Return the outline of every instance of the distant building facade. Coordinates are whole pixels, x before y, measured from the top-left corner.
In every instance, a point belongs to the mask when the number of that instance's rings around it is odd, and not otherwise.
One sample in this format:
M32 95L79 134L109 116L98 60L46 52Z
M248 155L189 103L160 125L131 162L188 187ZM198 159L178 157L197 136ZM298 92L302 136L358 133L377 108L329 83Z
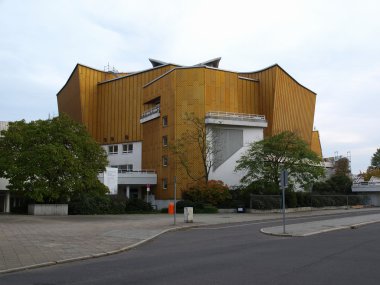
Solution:
M119 73L97 70L83 65L77 64L65 85L57 94L58 108L60 113L65 113L77 121L83 123L89 132L107 151L109 164L119 169L119 192L124 195L144 198L149 189L151 195L149 199L156 204L163 205L173 198L175 177L179 199L183 190L193 183L169 147L185 133L189 126L185 119L186 115L191 113L205 121L206 127L219 132L221 139L222 151L218 158L218 162L211 170L210 179L220 179L231 186L238 184L241 174L234 173L236 161L247 148L250 143L286 131L293 131L308 143L312 149L322 157L318 133L313 131L316 94L299 83L277 64L262 70L250 72L236 72L219 69L219 58L191 66L182 66L151 59L152 68L137 72ZM189 147L192 159L189 163L193 171L201 173L201 159L194 145Z
M0 213L9 213L10 211L10 194L8 188L7 190L8 180L4 178L1 178L0 176ZM0 121L0 132L3 130L7 130L8 126L8 122L2 121ZM1 138L1 133L0 136Z

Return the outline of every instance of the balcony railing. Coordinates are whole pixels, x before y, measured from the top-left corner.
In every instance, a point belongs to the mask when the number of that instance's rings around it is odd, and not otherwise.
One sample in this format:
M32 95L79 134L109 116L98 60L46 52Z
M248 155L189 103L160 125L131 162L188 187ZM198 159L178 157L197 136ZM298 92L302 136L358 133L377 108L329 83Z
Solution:
M123 169L119 169L118 172L120 173L124 173L141 174L156 174L156 171L154 170L133 170Z
M248 121L265 121L265 115L247 114L241 113L221 112L209 112L207 113L206 114L206 118L219 119L233 120Z
M142 113L142 115L140 117L140 123L143 123L158 117L160 116L160 106L159 104L154 107Z

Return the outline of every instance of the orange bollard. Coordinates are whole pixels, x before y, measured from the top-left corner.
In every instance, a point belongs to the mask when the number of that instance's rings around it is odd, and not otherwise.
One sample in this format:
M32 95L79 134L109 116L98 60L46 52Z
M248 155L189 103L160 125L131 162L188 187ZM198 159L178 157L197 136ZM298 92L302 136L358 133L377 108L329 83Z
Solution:
M168 214L173 215L174 213L174 203L169 203L168 208Z

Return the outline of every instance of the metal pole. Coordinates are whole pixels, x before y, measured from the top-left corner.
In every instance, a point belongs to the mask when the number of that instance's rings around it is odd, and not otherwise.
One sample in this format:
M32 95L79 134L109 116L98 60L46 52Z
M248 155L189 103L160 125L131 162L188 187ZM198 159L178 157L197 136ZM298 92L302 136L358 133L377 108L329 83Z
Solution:
M284 171L281 171L280 177L282 193L282 204L283 212L283 232L285 235L286 231L285 224L286 224L285 217L285 187L287 187L288 183L288 173L286 170L282 170Z
M311 187L310 194L310 209L312 212L312 189Z
M283 184L282 187L282 204L283 212L282 210L283 214L283 231L284 235L286 233L285 222L285 188Z
M173 214L174 220L174 225L176 225L176 176L174 176L174 216Z

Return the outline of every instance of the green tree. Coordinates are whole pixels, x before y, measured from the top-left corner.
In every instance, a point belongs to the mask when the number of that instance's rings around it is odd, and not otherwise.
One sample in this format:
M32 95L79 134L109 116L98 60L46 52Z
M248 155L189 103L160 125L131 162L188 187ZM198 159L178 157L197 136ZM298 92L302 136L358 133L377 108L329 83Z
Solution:
M333 175L330 179L326 181L330 186L333 191L333 192L338 193L347 194L352 193L352 181L347 175L341 174L335 174L337 175Z
M371 159L371 167L374 168L379 168L380 170L380 149L379 147L373 155Z
M310 150L309 146L295 134L291 132L283 132L279 134L263 140L250 144L249 148L246 152L237 162L236 171L244 171L244 175L241 182L246 185L253 183L258 183L270 188L279 190L279 175L281 170L287 170L289 175L289 183L304 187L314 182L324 174L324 169L321 164L321 159L317 154Z
M350 171L350 162L348 158L344 157L336 161L334 167L335 175L349 175Z
M27 124L24 120L10 123L8 130L2 132L2 137L0 141L0 176L9 179L8 188L12 191L22 192L25 196L36 202L52 203L57 202L67 202L72 196L81 192L88 192L92 190L101 188L105 194L106 189L97 179L98 172L103 171L108 162L104 151L88 134L84 126L72 120L64 114L53 119L33 121Z
M184 122L187 126L187 130L170 146L171 151L172 151L190 179L196 182L203 181L208 184L211 169L216 162L214 158L219 151L215 142L217 141L217 133L205 125L205 118L198 117L193 113L185 114ZM190 163L197 157L201 162L201 169L195 168Z

